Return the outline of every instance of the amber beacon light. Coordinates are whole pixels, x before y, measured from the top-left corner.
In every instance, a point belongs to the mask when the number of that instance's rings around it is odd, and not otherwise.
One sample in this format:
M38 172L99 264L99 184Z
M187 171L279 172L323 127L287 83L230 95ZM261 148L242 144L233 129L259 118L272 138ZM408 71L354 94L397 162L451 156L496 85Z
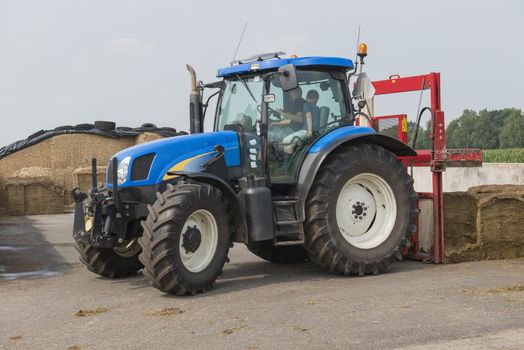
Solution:
M367 56L367 44L363 43L359 44L358 50L357 52L359 57L363 57L362 58Z

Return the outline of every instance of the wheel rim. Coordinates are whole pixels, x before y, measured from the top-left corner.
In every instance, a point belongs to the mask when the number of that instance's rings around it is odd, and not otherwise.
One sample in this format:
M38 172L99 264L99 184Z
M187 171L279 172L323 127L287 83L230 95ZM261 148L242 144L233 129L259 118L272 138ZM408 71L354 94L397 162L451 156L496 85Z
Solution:
M386 181L381 177L375 174L367 173L362 173L348 180L341 190L338 197L336 207L336 217L338 226L342 235L346 241L357 248L366 249L371 249L376 247L383 243L390 235L393 229L396 219L397 211L397 207L394 193Z
M204 270L211 262L216 252L218 241L218 226L214 217L209 211L201 209L194 212L189 216L185 223L179 242L179 250L182 263L187 270L194 273ZM200 235L200 239L198 243L198 248L194 245L188 248L186 235L188 235L191 230L196 233L195 229L199 231Z
M132 239L132 240L124 242L124 243L120 245L113 248L114 251L120 256L126 258L135 256L139 252L141 248L138 242L138 239Z

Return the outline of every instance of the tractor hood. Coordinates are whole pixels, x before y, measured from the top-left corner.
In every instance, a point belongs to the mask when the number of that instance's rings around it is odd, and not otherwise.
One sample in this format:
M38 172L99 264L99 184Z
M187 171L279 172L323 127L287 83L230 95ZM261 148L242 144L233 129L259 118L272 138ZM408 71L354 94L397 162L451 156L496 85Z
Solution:
M224 147L225 160L228 167L240 166L240 153L238 135L233 131L219 131L215 132L203 133L172 137L134 146L118 152L115 156L118 160L118 165L123 162L128 163L126 180L118 187L128 187L154 185L174 177L166 174L170 171L201 171L202 164L216 154L215 146L220 145ZM112 176L108 170L107 187L111 188Z

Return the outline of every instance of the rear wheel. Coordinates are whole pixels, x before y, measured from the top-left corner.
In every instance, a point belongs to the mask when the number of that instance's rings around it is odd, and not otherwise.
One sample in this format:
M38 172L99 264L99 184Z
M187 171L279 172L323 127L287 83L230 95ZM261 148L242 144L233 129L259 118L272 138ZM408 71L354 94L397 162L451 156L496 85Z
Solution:
M305 249L302 245L290 246L274 246L272 241L262 241L260 242L253 242L246 245L249 251L261 258L270 262L281 264L305 262L309 260L309 258Z
M189 294L193 295L199 292L203 292L213 287L216 279L222 272L223 267L226 262L230 244L229 235L230 230L227 209L227 201L222 195L221 191L210 185L199 183L181 183L176 186L171 185L162 193L157 193L157 200L149 209L147 220L143 223L144 235L138 240L143 250L140 259L144 265L144 273L156 288L164 292L180 295Z
M402 259L401 250L410 244L410 236L415 229L414 221L418 212L415 203L417 196L413 188L413 180L407 173L405 168L396 158L394 154L376 145L357 144L345 147L330 156L320 170L310 192L307 203L306 234L306 246L312 259L336 273L363 275L367 273L377 273L390 265L394 259Z
M143 267L142 263L138 260L138 256L141 250L136 238L113 248L96 248L90 245L80 243L76 242L76 249L80 255L80 261L92 272L105 277L112 278L121 278L136 275L139 270Z

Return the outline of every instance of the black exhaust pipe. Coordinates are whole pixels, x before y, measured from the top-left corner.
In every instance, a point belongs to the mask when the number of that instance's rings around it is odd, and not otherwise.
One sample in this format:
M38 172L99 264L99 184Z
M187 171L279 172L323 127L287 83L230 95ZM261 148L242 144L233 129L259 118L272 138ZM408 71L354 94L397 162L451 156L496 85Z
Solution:
M92 187L93 191L96 191L98 187L97 172L97 160L96 158L92 158Z
M203 119L202 100L199 87L198 87L196 78L196 74L192 66L186 63L186 67L190 73L191 79L190 107L190 132L191 134L203 132Z

